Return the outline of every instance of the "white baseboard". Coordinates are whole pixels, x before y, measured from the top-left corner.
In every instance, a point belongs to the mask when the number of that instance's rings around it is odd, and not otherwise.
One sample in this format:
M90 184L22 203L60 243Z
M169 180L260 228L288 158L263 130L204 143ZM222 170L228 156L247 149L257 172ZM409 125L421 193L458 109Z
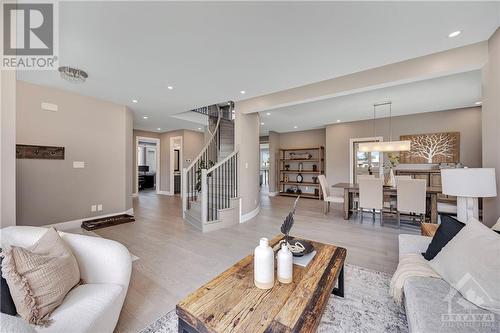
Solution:
M268 195L270 197L274 197L278 195L280 193L278 192L269 192Z
M164 195L172 196L173 194L169 191L157 191L157 194Z
M67 231L73 229L79 228L81 227L81 223L85 220L91 219L95 219L107 217L115 215L126 214L130 215L134 215L134 209L132 208L126 211L108 214L101 215L97 216L91 216L80 219L69 221L56 223L43 226L44 227L53 227L60 231Z
M260 206L260 202L259 204L255 209L250 212L246 214L241 215L240 222L241 223L243 223L251 219L259 214L260 212L261 207Z
M132 192L132 197L138 197L138 192L134 192L133 194Z

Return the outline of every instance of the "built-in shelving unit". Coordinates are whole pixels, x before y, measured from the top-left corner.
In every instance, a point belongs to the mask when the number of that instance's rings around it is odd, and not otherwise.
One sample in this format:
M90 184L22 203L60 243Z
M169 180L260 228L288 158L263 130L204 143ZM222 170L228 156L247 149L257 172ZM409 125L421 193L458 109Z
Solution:
M316 176L323 174L325 165L324 146L309 148L288 148L279 150L279 173L278 182L279 194L283 196L297 196L296 190L299 189L301 197L317 199L321 199L321 193L319 181ZM300 157L304 154L310 154L310 158ZM297 158L293 158L292 154L298 154ZM302 177L302 181L300 181L299 173ZM315 183L313 177L317 178ZM290 193L290 189L295 191Z

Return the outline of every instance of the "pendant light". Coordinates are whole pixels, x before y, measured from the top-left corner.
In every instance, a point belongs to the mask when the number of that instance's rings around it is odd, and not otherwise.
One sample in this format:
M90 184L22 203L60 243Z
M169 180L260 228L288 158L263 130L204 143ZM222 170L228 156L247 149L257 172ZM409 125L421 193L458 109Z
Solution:
M390 113L389 117L390 135L390 141L384 142L372 142L360 143L358 147L360 152L389 152L406 151L410 151L411 147L411 141L409 140L392 141L392 104L391 100L386 102L376 103L373 106L373 126L374 138L375 136L375 128L376 112L376 108L380 106L389 105L389 109Z

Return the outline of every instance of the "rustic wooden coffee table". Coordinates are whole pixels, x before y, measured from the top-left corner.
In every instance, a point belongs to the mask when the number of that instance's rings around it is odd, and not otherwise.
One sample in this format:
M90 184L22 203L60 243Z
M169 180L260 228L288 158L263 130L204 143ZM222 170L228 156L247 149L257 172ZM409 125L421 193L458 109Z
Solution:
M294 266L293 277L293 282L289 284L282 284L276 280L273 288L269 290L261 290L255 287L253 281L253 254L246 257L224 272L191 294L177 305L176 310L179 317L179 332L184 333L207 332L244 332L248 333L267 332L315 332L319 323L331 293L344 297L344 263L347 251L343 248L312 241L317 253L307 267ZM270 245L277 250L277 245L284 236L278 236L270 241ZM339 286L334 288L337 280Z

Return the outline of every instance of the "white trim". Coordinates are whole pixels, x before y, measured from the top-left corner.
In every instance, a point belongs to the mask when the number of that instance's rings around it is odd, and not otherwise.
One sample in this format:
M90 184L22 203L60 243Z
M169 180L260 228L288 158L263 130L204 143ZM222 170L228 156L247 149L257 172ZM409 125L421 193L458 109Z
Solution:
M353 145L355 142L372 141L376 141L383 142L383 137L379 136L375 137L353 138L349 139L349 165L350 183L354 183L353 166ZM383 152L380 156L380 161L379 174L383 176Z
M259 204L255 209L248 213L243 215L241 215L240 219L240 223L243 223L251 219L256 216L260 213L260 208L261 210L260 202Z
M268 192L268 196L270 197L274 197L278 195L280 193L278 192Z
M181 175L181 185L182 183L183 150L183 137L181 136L176 136L174 137L170 137L169 147L170 161L170 167L169 169L170 173L169 177L170 177L170 194L171 196L174 192L174 159L175 161L174 154L174 150L173 143L174 139L179 139L180 137L180 144L179 165L179 171ZM181 196L182 194L182 188L181 190Z
M168 191L158 191L157 194L162 195L166 195L171 196L173 195L172 192Z
M45 225L42 227L55 227L57 230L62 231L67 231L73 229L80 228L83 221L85 220L103 218L111 216L123 214L134 215L134 209L132 208L128 210L127 211L101 215L95 216L91 216L80 219L73 220L69 221L56 223L54 224Z
M136 192L134 193L132 193L132 197L135 198L133 197L138 197L138 193Z
M161 153L160 144L160 139L158 138L145 137L141 136L137 136L136 139L135 147L134 151L136 162L134 168L135 166L136 174L136 181L135 179L136 184L135 193L139 194L138 193L138 176L139 178L138 166L137 149L139 145L139 141L152 142L156 143L156 165L157 163L156 172L156 180L155 178L156 184L156 193L159 193L160 189L160 151Z

